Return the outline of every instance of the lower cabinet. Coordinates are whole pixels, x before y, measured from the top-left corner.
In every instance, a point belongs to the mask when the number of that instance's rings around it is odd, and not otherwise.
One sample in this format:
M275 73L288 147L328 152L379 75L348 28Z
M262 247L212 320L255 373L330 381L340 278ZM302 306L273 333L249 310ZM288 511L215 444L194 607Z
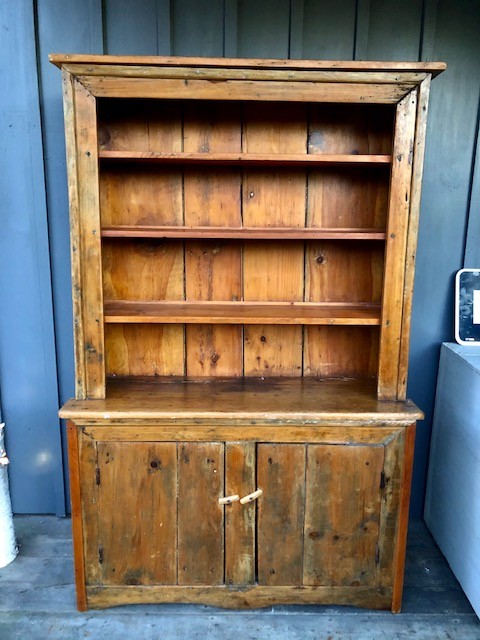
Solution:
M403 569L402 546L405 542L400 519L405 463L406 428L368 430L368 438L360 426L348 442L336 442L333 436L317 442L156 441L154 428L150 433L150 440L128 438L139 431L130 427L115 428L113 437L108 428L73 427L78 438L81 509L76 541L81 547L87 606L105 606L133 602L202 602L224 606L264 606L277 602L332 602L382 608L391 608L394 584ZM238 499L258 491L260 495L243 504ZM221 505L219 499L233 496L233 502Z

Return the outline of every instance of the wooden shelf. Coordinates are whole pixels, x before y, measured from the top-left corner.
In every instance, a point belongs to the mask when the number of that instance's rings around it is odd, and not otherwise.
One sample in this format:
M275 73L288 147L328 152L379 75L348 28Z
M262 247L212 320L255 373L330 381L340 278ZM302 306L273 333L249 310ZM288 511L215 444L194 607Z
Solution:
M251 239L280 240L291 239L306 240L313 239L318 240L322 239L341 240L385 240L386 235L384 231L380 229L342 228L337 229L313 228L299 228L247 227L241 228L205 226L192 227L176 226L149 226L137 225L133 226L117 225L102 228L102 237L113 238L176 238L199 239L235 239L246 240Z
M165 425L172 420L193 418L197 422L214 419L236 421L241 419L255 420L255 425L248 425L258 438L259 425L273 422L276 429L287 431L288 424L281 424L278 420L308 420L309 424L316 422L330 426L339 423L344 426L346 422L373 420L377 421L418 420L424 416L412 402L381 401L376 396L375 379L263 378L209 378L153 377L112 378L108 380L106 400L71 400L61 409L61 418L91 421L97 421L109 430L114 428L111 423L105 422L105 413L113 420L142 420L142 424L151 420L162 420ZM243 439L246 435L246 425L236 422ZM179 428L173 423L172 429ZM375 431L380 426L372 426Z
M98 154L100 159L124 161L138 161L155 162L171 164L192 164L253 165L267 166L272 165L301 165L324 164L330 165L343 164L390 164L392 159L392 155L328 154L269 154L235 153L164 153L149 151L113 151L100 149Z
M118 301L106 301L104 319L106 323L178 323L201 324L270 324L281 325L296 324L319 325L380 325L380 305L368 303L318 303L254 302L164 301Z

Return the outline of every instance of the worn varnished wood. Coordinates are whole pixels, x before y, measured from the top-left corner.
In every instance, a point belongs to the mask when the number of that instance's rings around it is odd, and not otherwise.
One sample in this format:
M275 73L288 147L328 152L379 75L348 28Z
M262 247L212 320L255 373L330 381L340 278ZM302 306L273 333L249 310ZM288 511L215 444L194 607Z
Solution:
M121 585L177 584L177 535L176 530L177 508L177 444L170 443L110 441L106 442L99 441L97 445L98 457L98 503L94 506L98 520L98 538L101 560L97 560L101 566L101 580L102 584Z
M224 226L220 227L212 226L164 227L140 225L131 226L126 225L102 227L102 237L119 238L162 238L235 239L239 240L246 239L294 239L298 240L309 239L324 239L359 240L385 240L385 232L375 228L349 228L327 229L296 228L281 227L277 228L265 227L237 227L239 228Z
M397 395L397 399L402 400L406 398L409 348L410 342L410 328L412 307L416 252L419 218L424 155L427 118L430 87L430 77L427 77L420 85L418 90L417 113L413 162L413 170L411 191L407 246L406 251L403 311L401 341L400 350Z
M98 503L98 490L96 470L98 457L95 438L86 434L83 428L75 423L78 439L81 476L82 514L83 532L83 540L85 564L85 580L87 585L97 585L102 584L101 575L101 566L98 561L98 517L96 511Z
M301 585L303 581L302 569L303 551L303 531L305 500L305 479L306 449L304 445L262 444L257 447L257 483L263 494L258 500L257 528L258 532L257 552L258 578L259 585Z
M399 431L385 443L385 452L384 469L385 479L382 491L382 507L379 535L379 576L380 584L386 588L393 588L395 579L395 548L399 523L400 499L401 494L405 448L405 440L406 428Z
M346 226L375 226L385 229L387 211L388 173L372 166L356 172L345 170L310 171L308 177L307 226L312 228L336 226L340 223ZM305 277L305 301L346 300L379 301L381 297L384 255L382 246L369 243L352 245L339 242L309 242L306 246ZM309 112L308 148L310 153L391 153L394 115L391 107L358 105L347 107L343 105L312 105ZM305 330L303 363L304 375L376 375L378 364L378 332L357 329L344 331L333 328L306 326Z
M66 139L69 152L69 195L72 236L72 273L75 322L76 396L81 397L103 397L105 392L104 348L103 339L103 304L101 282L100 223L98 187L98 174L96 120L96 109L95 100L89 92L71 76L64 74L64 100L66 119Z
M185 374L185 365L183 331L183 326L174 324L151 324L147 325L118 323L105 325L106 374L110 376L181 376Z
M311 153L307 154L283 153L235 153L205 152L199 153L191 152L173 154L156 151L139 151L134 148L132 150L120 151L100 151L99 155L100 159L153 162L171 164L198 164L205 165L214 164L227 166L232 165L259 165L264 166L287 165L340 164L389 164L392 159L390 155L384 154L357 155L353 154L319 154Z
M77 429L73 422L69 421L67 425L68 448L70 476L70 489L71 509L73 540L74 565L77 607L79 611L87 611L86 581L85 576L84 543L82 513L82 499L81 486L79 453Z
M289 325L307 324L348 325L380 325L380 305L375 303L309 303L280 301L276 302L267 301L255 302L250 300L245 302L229 301L220 302L200 301L172 302L166 301L106 300L105 305L105 323L157 323L244 324L257 325L263 323L270 325L284 324ZM300 340L300 355L294 351L290 356L285 356L284 364L279 360L280 371L270 371L270 375L280 375L283 369L298 365L301 359L301 339L299 327L294 327L292 331L276 332L273 326L258 330L252 330L245 338L245 360L251 356L255 358L257 353L248 354L248 341L254 336L262 341L265 347L270 346L274 348L280 345L280 340L274 336L282 335L292 340L292 348L295 340ZM267 261L269 252L265 250L263 256L259 253L248 263L252 268L256 283L261 284L260 264L268 268L273 284L277 283L290 292L295 285L295 281L283 281L281 270L276 270ZM287 264L290 258L297 260L297 282L299 286L301 273L297 252L293 251L286 245L280 256L276 255L277 267ZM268 281L264 281L262 288L267 290L263 297L279 298L281 294L270 293ZM269 332L271 339L268 346L265 340L260 339ZM245 375L253 375L246 364ZM260 369L256 375L261 375Z
M170 166L163 167L161 172L153 165L139 164L135 166L106 163L102 163L100 175L100 197L102 225L157 225L161 224L172 225L179 225L183 224L182 209L182 176L181 171Z
M316 167L311 167L308 176L307 226L313 229L332 228L339 227L363 229L372 227L385 230L388 208L388 196L389 172L387 166L380 165L345 167L341 169L334 167L326 167L320 170Z
M50 54L49 58L52 63L58 66L70 64L103 65L153 65L203 67L262 68L327 69L342 71L370 70L374 69L398 72L405 71L424 72L436 74L444 70L447 66L442 62L399 62L353 61L310 60L218 58L143 56L94 55L75 54Z
M394 578L392 602L392 612L396 613L400 612L402 600L407 536L413 464L416 424L412 424L406 429L405 436L405 448L403 454L403 466L400 484L400 501L398 515L397 531L395 537L395 552L393 561L394 571Z
M178 442L178 453L178 581L179 585L206 585L223 584L224 578L224 507L218 504L218 498L224 496L224 445L220 443Z
M132 98L139 97L160 99L237 100L263 101L326 102L334 101L340 103L388 103L395 104L411 91L416 83L392 84L347 83L329 82L315 84L308 82L279 82L268 80L249 81L237 80L226 80L218 83L205 80L162 79L160 83L157 79L124 77L118 78L79 75L77 80L95 97L121 98L126 97Z
M115 156L134 151L140 154L156 153L160 151L165 154L178 154L183 152L182 135L181 108L179 103L169 101L161 102L154 102L146 100L135 101L134 110L129 100L118 100L113 102L99 101L99 112L98 134L99 142L99 157ZM176 212L177 217L181 216L181 212Z
M389 216L387 228L385 267L385 274L383 286L383 298L378 380L378 394L382 397L396 398L397 394L398 376L398 364L400 353L400 342L402 326L403 302L405 278L405 262L408 228L408 217L410 204L417 97L416 92L412 92L397 105L395 128L395 135L389 203Z
M225 584L230 585L251 585L255 583L255 543L256 503L242 505L235 503L224 507L225 511ZM230 442L226 444L225 457L225 495L238 494L241 498L256 489L256 445L252 442Z
M104 424L88 418L82 420L85 432L92 438L104 441L114 441L123 440L144 442L153 441L173 441L206 442L214 440L230 442L241 440L241 445L257 441L286 443L293 442L321 442L338 445L353 443L366 444L381 442L388 442L399 436L408 421L407 419L375 421L371 420L344 420L341 424L332 419L328 425L323 420L302 421L292 424L286 424L278 419L266 419L253 425L247 418L232 419L228 422L212 418L180 421L178 418L172 421L165 419L154 426L145 419L140 421L132 417L128 421L112 418L108 424L108 428L104 428Z
M105 393L104 343L103 334L103 300L101 286L100 210L98 188L98 180L97 137L95 124L96 114L96 105L94 97L79 84L75 82L75 103L76 167L78 179L79 250L81 258L81 291L74 290L74 295L80 295L82 302L82 326L85 369L85 392L87 397L102 397Z
M379 530L381 499L380 480L383 467L384 447L374 443L370 446L309 445L307 449L306 494L304 545L303 582L308 585L363 586L374 586L378 584L376 557Z
M156 239L150 240L123 239L121 240L104 240L102 248L103 270L103 288L105 300L110 300L181 301L184 297L183 251L182 242L173 240L168 242Z
M276 586L258 586L234 588L214 586L168 587L155 586L145 587L125 586L121 587L87 587L89 607L94 608L103 608L125 604L158 603L203 603L208 605L234 609L241 609L270 607L276 604L337 604L379 609L389 609L391 604L392 591L365 587L346 587Z
M242 248L239 242L205 241L188 241L185 245L185 290L187 301L223 301L242 300ZM241 225L241 174L238 170L218 167L211 171L186 169L184 173L184 192L185 202L184 221L186 225ZM237 326L216 326L199 325L186 327L186 369L188 375L225 376L241 376L243 372L243 343L242 328ZM226 113L222 104L204 106L198 105L185 107L184 124L184 152L228 152L241 151L241 130L240 109L237 105Z
M103 241L102 248L104 298L140 300L184 300L184 250L181 241L164 242L158 240ZM182 225L184 221L182 175L180 170L169 167L160 173L148 167L114 167L103 162L100 168L100 199L102 224L134 223ZM133 111L125 101L121 100L112 104L99 103L99 139L100 151L120 152L133 148L146 152L162 149L166 153L182 152L182 136L181 115L175 103L157 104L153 110L149 101L138 101ZM106 368L108 374L127 375L180 375L184 373L184 331L181 325L145 328L140 331L136 325L105 328Z
M363 105L315 104L309 106L309 119L308 152L313 155L350 154L368 157L369 154L375 157L381 154L392 154L393 119L394 109L387 105Z
M305 326L303 376L338 377L360 377L375 378L378 367L379 328L364 326L359 327Z
M305 220L306 176L305 170L278 170L257 169L244 171L243 184L243 223L247 226L274 226L303 227ZM246 301L281 301L300 302L303 297L303 279L304 247L299 243L279 242L265 244L245 243L243 257L244 297ZM261 150L274 153L292 152L305 153L307 135L306 122L306 108L302 105L284 105L273 113L266 105L245 105L244 112L243 152L256 153ZM301 376L302 332L301 327L271 327L259 320L256 326L245 327L244 351L245 375L278 375Z
M163 378L126 379L110 379L106 400L71 400L61 409L60 417L68 419L126 420L130 418L140 420L203 419L248 418L259 423L266 419L294 423L299 420L308 420L339 423L360 420L370 420L376 423L389 420L410 422L423 417L422 412L410 401L401 403L377 399L375 392L375 382L370 380L344 380L307 378L237 379L201 379L194 380Z
M75 398L87 398L86 385L85 354L83 346L83 320L81 292L82 278L82 263L80 253L79 187L76 160L75 103L74 78L63 69L62 74L64 116L65 124L65 142L67 155L68 188L70 223L70 245L72 288L72 301L75 326L74 335L75 370Z
M81 260L74 264L74 282L87 288L77 299L78 335L90 348L77 356L78 399L65 405L60 415L75 420L80 437L81 496L88 607L135 602L198 602L234 607L265 606L281 602L329 602L400 609L415 420L423 416L412 403L396 401L404 392L413 266L429 74L442 71L441 64L182 59L57 56L53 59L76 78L66 91L67 143L75 160L70 164L73 242L79 242ZM118 378L108 382L106 399L83 399L98 369ZM219 506L218 499L228 494L246 495L259 487L264 493L252 504ZM105 311L105 345L95 369L96 336L103 340L103 315L92 333L90 309ZM99 165L96 153L97 130L77 127L93 120L98 107ZM82 144L96 141L92 166ZM133 561L125 565L125 548L133 548ZM125 495L125 511L111 509ZM103 271L98 270L101 238Z
M316 71L312 70L304 71L296 69L295 74L281 69L271 70L248 68L236 69L232 67L226 68L179 66L173 67L164 66L160 67L132 65L118 65L110 64L107 68L109 77L166 78L190 79L197 78L212 80L251 80L270 79L280 81L289 81L340 82L344 81L353 82L388 84L420 83L426 76L426 72L404 71L394 74L383 71L353 71L349 72L329 70L325 71ZM106 75L105 65L65 64L64 68L78 75L87 76L102 76Z

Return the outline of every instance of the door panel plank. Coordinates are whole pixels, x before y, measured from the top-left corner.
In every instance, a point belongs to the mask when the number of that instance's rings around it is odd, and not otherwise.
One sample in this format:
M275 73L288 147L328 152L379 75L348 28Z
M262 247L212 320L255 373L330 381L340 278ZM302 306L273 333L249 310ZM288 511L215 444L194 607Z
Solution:
M178 584L183 585L209 585L222 584L224 580L224 520L223 507L219 505L218 498L224 496L224 445L220 443L183 442L178 446Z
M258 542L257 546L258 580L259 585L302 585L303 536L305 493L305 445L267 444L259 444L257 450L257 476L258 488L263 489L263 495L258 499L257 530Z
M97 561L101 564L104 584L115 585L138 585L175 584L177 580L176 555L176 494L177 474L176 443L99 442L97 446L99 475L98 510L98 535L100 550Z
M239 501L225 507L225 580L227 584L255 584L255 534L256 506L255 502L240 505ZM237 494L242 497L256 490L255 479L255 443L251 442L227 443L226 448L226 483L225 496Z
M356 446L308 445L307 452L304 576L302 581L307 585L360 586L375 585L377 581L376 549L379 535L381 496L380 484L384 458L384 446Z

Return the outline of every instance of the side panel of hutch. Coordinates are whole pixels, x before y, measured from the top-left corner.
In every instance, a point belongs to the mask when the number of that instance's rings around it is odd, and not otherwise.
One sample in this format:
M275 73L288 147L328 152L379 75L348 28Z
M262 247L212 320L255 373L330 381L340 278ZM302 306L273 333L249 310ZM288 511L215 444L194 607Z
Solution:
M77 395L59 413L68 421L78 609L136 602L200 602L228 607L266 606L280 602L333 603L400 610L415 424L423 414L405 398L410 315L429 81L445 67L442 63L387 63L70 56L51 56L63 72L71 221Z

